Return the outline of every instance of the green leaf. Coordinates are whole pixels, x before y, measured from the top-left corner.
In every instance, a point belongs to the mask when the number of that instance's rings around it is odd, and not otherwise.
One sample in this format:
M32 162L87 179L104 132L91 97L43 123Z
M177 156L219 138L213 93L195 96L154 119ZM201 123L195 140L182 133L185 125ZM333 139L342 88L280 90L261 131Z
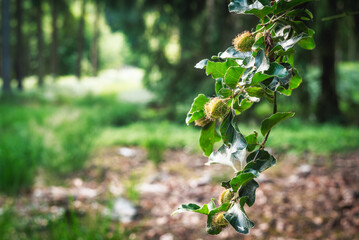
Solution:
M188 126L191 122L195 122L194 121L202 118L206 116L205 115L204 111L200 111L196 112L192 114L188 114L186 118L186 123Z
M275 47L272 49L271 53L280 49L281 48L285 51L287 51L292 48L293 48L295 44L299 42L299 41L305 37L309 36L308 35L304 33L300 33L300 34L291 38L287 40L282 41L277 43Z
M264 119L261 124L261 132L264 137L276 124L277 124L283 120L294 116L294 113L290 112L280 112L272 115L268 118Z
M246 98L242 99L240 103L238 105L239 98L237 98L234 104L234 109L236 110L236 114L239 114L250 108L253 104L253 102Z
M245 90L249 96L254 97L261 98L263 95L264 94L264 90L260 87L249 87L245 89Z
M218 91L218 95L224 97L222 98L226 98L232 95L233 91L232 89L227 88L223 88Z
M252 4L248 4L248 0L233 0L228 6L230 12L233 12L237 14L253 14L259 18L263 19L264 17L273 11L271 7L270 6L266 6L262 4L264 1L255 0Z
M209 59L204 59L202 60L195 65L195 68L202 69L204 69L206 67L208 60Z
M233 127L233 122L230 126L228 123L231 119L227 119L225 124L222 124L221 128L222 138L226 141L229 146L224 144L216 151L211 154L207 163L207 165L212 164L221 164L233 167L235 170L235 162L240 161L238 162L243 162L246 154L246 148L247 144L242 134ZM229 140L231 136L233 139Z
M263 35L262 37L261 37L256 41L255 42L252 46L252 50L256 50L260 49L265 50L264 37Z
M263 72L269 69L270 65L270 62L265 53L263 50L259 50L255 58L255 67L257 68L257 72Z
M247 164L242 171L242 173L251 173L257 177L258 177L260 173L273 166L276 164L276 159L270 154L267 151L263 150L258 150L256 151L251 153L247 158Z
M289 89L293 90L294 89L298 88L302 81L302 79L299 73L296 69L293 68L294 76L291 78L289 86Z
M264 73L271 76L281 77L279 78L287 76L289 72L288 71L284 66L278 63L274 62L270 64L270 68Z
M265 91L265 95L264 96L267 101L271 104L274 104L274 92L267 88Z
M229 179L229 181L225 181L221 183L221 186L227 189L231 188L230 181Z
M191 106L191 108L187 115L186 122L187 125L192 122L203 117L204 117L204 106L209 100L210 99L205 96L206 95L200 94L194 99L194 101Z
M244 234L248 234L250 229L254 227L254 222L250 221L248 217L244 211L243 206L242 206L238 203L236 203L228 212L224 214L224 217L237 232ZM241 198L239 202L242 202L246 200L241 201ZM247 197L242 197L245 198Z
M246 161L248 163L255 160L259 159L264 160L268 160L271 156L266 150L262 150L260 149L254 152L249 154Z
M223 83L223 78L217 78L215 81L215 91L218 97L219 94L219 91L222 89L224 84Z
M230 67L227 71L224 77L224 80L225 84L229 86L230 88L235 89L241 77L245 70L246 69L241 67L237 66L239 67Z
M206 156L210 156L213 150L213 147L216 139L215 122L211 122L204 127L202 128L200 138L200 146Z
M309 37L306 37L300 40L298 44L300 44L298 45L304 49L311 50L313 50L316 46L315 42L313 38L308 36Z
M276 15L285 11L292 9L298 5L308 2L313 1L311 0L295 0L287 1L281 0L275 4L275 8L274 13Z
M252 151L253 151L258 144L257 142L258 142L257 136L258 138L258 134L255 130L253 133L246 136L245 139L247 143L247 151L251 152Z
M263 73L259 72L255 73L253 77L252 78L251 85L253 85L261 82L269 78L277 76L278 77L284 77L288 75L288 70L282 65L278 63L274 62L273 61L270 65L269 69Z
M247 57L251 56L251 52L240 52L233 48L234 47L230 47L226 49L225 52L221 52L218 54L218 58L225 59L231 58L238 59L243 59Z
M259 186L259 185L256 181L252 179L251 181L250 181L238 191L239 198L244 197L248 197L246 201L247 205L250 207L254 204L255 200L255 194L256 190Z
M247 67L247 72L249 67L250 68L254 66L255 66L255 61L256 61L255 57L251 56L248 56L250 57L245 57L247 58L243 59L242 64L246 69Z
M303 9L299 8L301 9L295 9L291 11L290 11L285 15L288 17L294 17L298 18L302 20L312 20L313 18L313 14L307 9Z
M208 99L204 94L199 94L194 100L194 101L191 106L191 108L189 112L190 113L192 113L203 110L204 109L204 105L209 101L209 97Z
M251 83L251 85L254 85L263 81L274 76L267 74L259 72L256 72L252 78Z
M232 142L235 132L235 131L232 125L232 120L233 116L230 112L223 120L220 127L221 138L222 138L224 144L228 145L227 146Z
M174 215L178 213L189 212L195 212L203 214L208 215L209 213L208 205L206 204L205 204L201 207L193 203L188 203L190 204L182 204L176 211L171 214Z
M231 59L227 59L227 61L225 62L218 62L208 61L207 63L206 70L206 74L209 75L213 75L211 76L215 79L220 78L224 78L224 76L228 68L232 66L238 66L237 62L235 60Z
M241 172L235 177L231 179L230 184L234 192L235 192L242 186L243 186L253 179L253 178L257 177L256 175L251 172Z
M210 215L210 212L216 208L214 199L212 198L211 200L207 205L209 212Z
M291 65L292 67L294 64L294 54L288 54L290 55L286 55L287 63Z
M284 87L279 86L277 90L278 91L283 94L289 96L291 95L292 91L293 90L297 88L301 84L302 80L302 79L299 74L297 70L293 68L294 74L294 76L290 79L289 86L287 89L283 88Z
M280 86L284 88L284 89L288 89L289 88L289 84L291 79L293 75L292 74L292 67L287 63L282 63L284 64L286 69L287 75L283 77L274 77L273 81L269 84L268 89L272 90L273 91L277 91L277 88Z

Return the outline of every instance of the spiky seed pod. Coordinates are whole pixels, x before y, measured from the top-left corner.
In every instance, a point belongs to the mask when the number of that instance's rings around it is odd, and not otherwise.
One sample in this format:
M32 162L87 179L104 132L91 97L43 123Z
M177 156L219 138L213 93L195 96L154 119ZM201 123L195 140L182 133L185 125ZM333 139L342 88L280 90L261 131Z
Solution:
M232 192L228 189L227 189L223 191L219 197L218 202L221 206L223 203L227 203L231 201L234 196L234 193Z
M215 235L219 234L222 230L222 227L218 226L213 226L212 224L209 226L207 226L207 233L212 234L210 235Z
M228 105L227 104L226 100L221 99L216 97L217 98L213 98L205 104L204 108L206 116L209 120L214 121L217 119L218 119L222 118L226 116L230 109Z
M195 125L198 126L203 127L210 123L211 121L211 120L205 117L202 118L197 120L195 120Z
M249 32L247 31L245 31L240 34L237 35L236 38L233 39L233 44L235 49L241 52L245 52L250 51L253 44L254 44L255 40L254 36Z
M219 227L223 228L227 226L228 224L227 220L225 219L223 215L225 212L223 211L221 212L220 212L214 215L212 221L213 226L218 227Z

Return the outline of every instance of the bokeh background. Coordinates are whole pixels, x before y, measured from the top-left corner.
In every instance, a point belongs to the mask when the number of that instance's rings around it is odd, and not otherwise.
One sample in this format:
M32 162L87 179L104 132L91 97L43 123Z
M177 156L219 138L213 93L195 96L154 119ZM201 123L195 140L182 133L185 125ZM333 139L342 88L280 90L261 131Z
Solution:
M257 191L257 202L247 214L257 224L249 236L241 236L228 228L215 238L205 234L205 217L196 214L170 215L179 204L188 202L205 203L221 193L220 181L229 179L233 172L225 167L204 165L206 158L202 156L198 142L200 128L185 125L185 117L194 97L201 92L209 96L214 96L213 79L207 77L203 71L192 68L196 63L226 49L239 32L255 29L256 17L230 14L227 9L228 1L220 0L72 0L1 0L0 113L0 239L158 239L162 240L187 239L359 239L359 175L357 170L359 163L359 0L322 0L304 4L314 13L314 20L308 24L315 30L316 50L306 51L298 48L295 63L303 78L303 84L289 97L279 96L279 111L296 111L295 117L273 130L267 145L278 159L278 165L259 179L260 187ZM260 121L271 113L271 106L264 101L244 113L240 127L246 133L259 128Z

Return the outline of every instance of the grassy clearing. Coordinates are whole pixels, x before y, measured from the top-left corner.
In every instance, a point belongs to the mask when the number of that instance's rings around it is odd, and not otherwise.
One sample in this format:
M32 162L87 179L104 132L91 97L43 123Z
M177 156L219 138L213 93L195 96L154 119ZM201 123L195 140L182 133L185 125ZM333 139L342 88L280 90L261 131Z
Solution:
M166 115L166 109L154 109L146 108L144 102L148 101L149 93L139 95L139 91L145 91L141 86L142 71L132 68L127 68L120 71L114 70L102 72L98 78L87 77L79 81L72 77L62 77L56 83L47 81L47 85L41 90L35 88L35 79L30 78L25 82L26 92L9 99L0 99L0 191L10 194L14 194L24 191L30 190L38 169L42 168L46 171L62 176L82 169L94 148L115 145L133 145L147 148L149 159L158 164L163 161L162 156L166 148L178 149L182 148L201 153L198 142L200 130L192 126L185 126L183 119L188 106L178 108L179 114L184 116L175 123L164 120ZM297 153L308 152L316 154L329 154L335 152L346 152L359 148L359 129L355 127L345 127L333 125L325 125L307 124L293 119L273 130L267 146L271 147L280 152L293 152ZM256 110L256 116L265 117L270 110L264 105ZM251 125L243 124L240 127L245 135L252 131ZM357 65L344 64L341 68L348 67L353 70ZM350 75L351 79L355 80L354 75Z
M355 150L359 148L359 128L355 127L346 127L335 125L323 124L325 125L298 123L297 124L280 126L274 129L268 141L268 145L281 152L293 152L299 154L303 152L308 152L318 154L330 154L335 152L339 152L343 153Z
M0 191L10 194L14 194L31 189L38 167L59 176L63 176L83 168L94 147L104 147L114 145L142 146L148 150L148 157L157 165L163 161L162 156L165 148L180 149L184 148L196 152L201 152L198 142L200 129L194 127L162 120L161 113L152 109L145 108L143 104L122 102L116 95L89 95L79 98L63 98L57 101L45 101L41 96L32 94L28 95L20 95L13 99L2 101L0 107L1 116L0 121L1 134L0 139ZM273 148L279 152L291 152L298 153L307 152L317 154L330 154L334 152L345 152L357 149L359 145L359 128L330 125L324 125L308 124L292 119L273 130L267 146ZM245 135L252 131L252 126L243 124L240 127Z
M23 240L36 240L40 239L63 240L81 239L92 240L128 239L130 234L136 230L134 229L131 230L123 228L118 222L113 221L108 217L103 216L97 213L93 213L92 215L80 215L72 210L67 210L60 216L56 217L51 214L46 214L36 213L33 216L24 218L11 208L6 208L0 215L0 239Z
M299 154L303 152L307 152L315 154L330 154L336 152L348 152L359 148L359 128L355 127L347 127L335 125L321 125L290 120L291 123L275 127L271 133L267 146L273 148L279 152L289 152ZM162 139L163 144L168 148L186 148L200 153L200 150L198 141L200 133L200 129L172 123L164 121L165 122L138 122L127 126L119 127L109 127L104 130L99 138L99 142L105 146L116 145L129 145L146 146L146 140L153 138ZM240 127L244 134L249 134L253 128L248 125L241 125Z
M157 140L167 148L186 148L199 151L198 141L199 133L199 129L195 129L194 127L189 127L184 124L182 125L171 123L167 121L162 121L158 122L139 122L131 124L127 126L117 128L115 127L106 127L99 139L99 144L106 146L116 145L141 146L145 147L149 142Z
M58 176L62 176L82 169L88 159L94 147L94 142L103 126L121 126L137 120L140 114L141 105L121 102L114 95L104 96L87 95L81 98L62 98L55 101L47 101L43 99L43 95L31 94L18 94L12 98L1 99L0 106L0 133L0 191L13 195L23 191L30 191L38 170L42 168Z

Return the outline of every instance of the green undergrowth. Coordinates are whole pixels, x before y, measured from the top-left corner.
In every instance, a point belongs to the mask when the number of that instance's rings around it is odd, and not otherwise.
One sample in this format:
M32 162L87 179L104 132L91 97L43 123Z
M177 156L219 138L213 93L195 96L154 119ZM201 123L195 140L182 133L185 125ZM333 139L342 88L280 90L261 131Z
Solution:
M116 145L139 146L145 148L148 153L148 159L158 166L164 160L163 154L166 149L186 149L196 153L201 152L198 145L199 137L199 128L192 126L186 126L182 123L158 120L158 116L163 116L159 109L149 109L144 105L120 101L116 95L87 95L83 97L61 98L46 100L42 95L30 94L19 94L12 98L0 99L0 192L13 195L22 192L31 190L39 169L43 169L50 176L66 177L66 175L83 169L94 149ZM280 128L274 128L266 146L273 148L278 152L288 152L300 154L306 152L317 154L330 154L336 152L346 152L358 149L359 145L359 127L345 127L337 125L322 125L302 122L298 120L290 120ZM252 124L240 123L243 134L249 134L253 128Z
M122 126L137 121L140 117L141 105L128 103L119 101L115 95L96 96L90 95L79 98L75 97L71 98L53 98L49 100L45 100L43 95L28 93L20 94L15 92L14 96L0 99L0 192L13 195L23 192L30 191L40 168L50 173L49 176L56 176L64 177L69 174L83 169L95 146L95 141L104 126Z
M359 149L359 127L345 127L337 125L327 124L319 125L321 124L307 124L303 122L299 122L291 125L287 125L283 124L280 128L273 129L272 136L268 141L268 146L273 148L277 151L285 153L286 152L293 152L299 154L306 152L322 155L326 155L339 152L342 153L348 152Z
M117 127L106 127L98 140L100 145L106 146L117 145L140 146L146 147L151 145L163 145L167 148L177 149L184 148L188 148L191 150L200 150L197 146L198 138L198 129L165 121L158 122L138 122L125 126L117 128Z
M270 133L272 137L268 140L266 146L274 149L278 152L287 152L299 154L303 152L324 155L340 152L344 153L355 150L359 148L359 128L355 127L348 127L337 125L307 123L300 121L294 121L290 120L290 123L282 124L281 128L274 128ZM168 148L178 149L179 148L186 148L200 153L198 146L198 139L199 129L194 127L187 127L183 125L175 124L166 121L161 122L139 122L121 127L107 127L100 136L99 141L103 146L119 145L140 146L146 146L146 141L153 138L162 139L162 143ZM249 134L253 129L252 125L240 124L244 134Z
M72 240L76 239L97 240L128 239L130 234L136 231L135 229L125 229L120 223L113 221L108 217L101 215L97 213L82 215L72 210L66 210L61 216L57 217L49 213L36 213L29 217L24 217L20 216L11 207L2 211L0 215L0 239L5 240L36 240L40 239L49 240Z

